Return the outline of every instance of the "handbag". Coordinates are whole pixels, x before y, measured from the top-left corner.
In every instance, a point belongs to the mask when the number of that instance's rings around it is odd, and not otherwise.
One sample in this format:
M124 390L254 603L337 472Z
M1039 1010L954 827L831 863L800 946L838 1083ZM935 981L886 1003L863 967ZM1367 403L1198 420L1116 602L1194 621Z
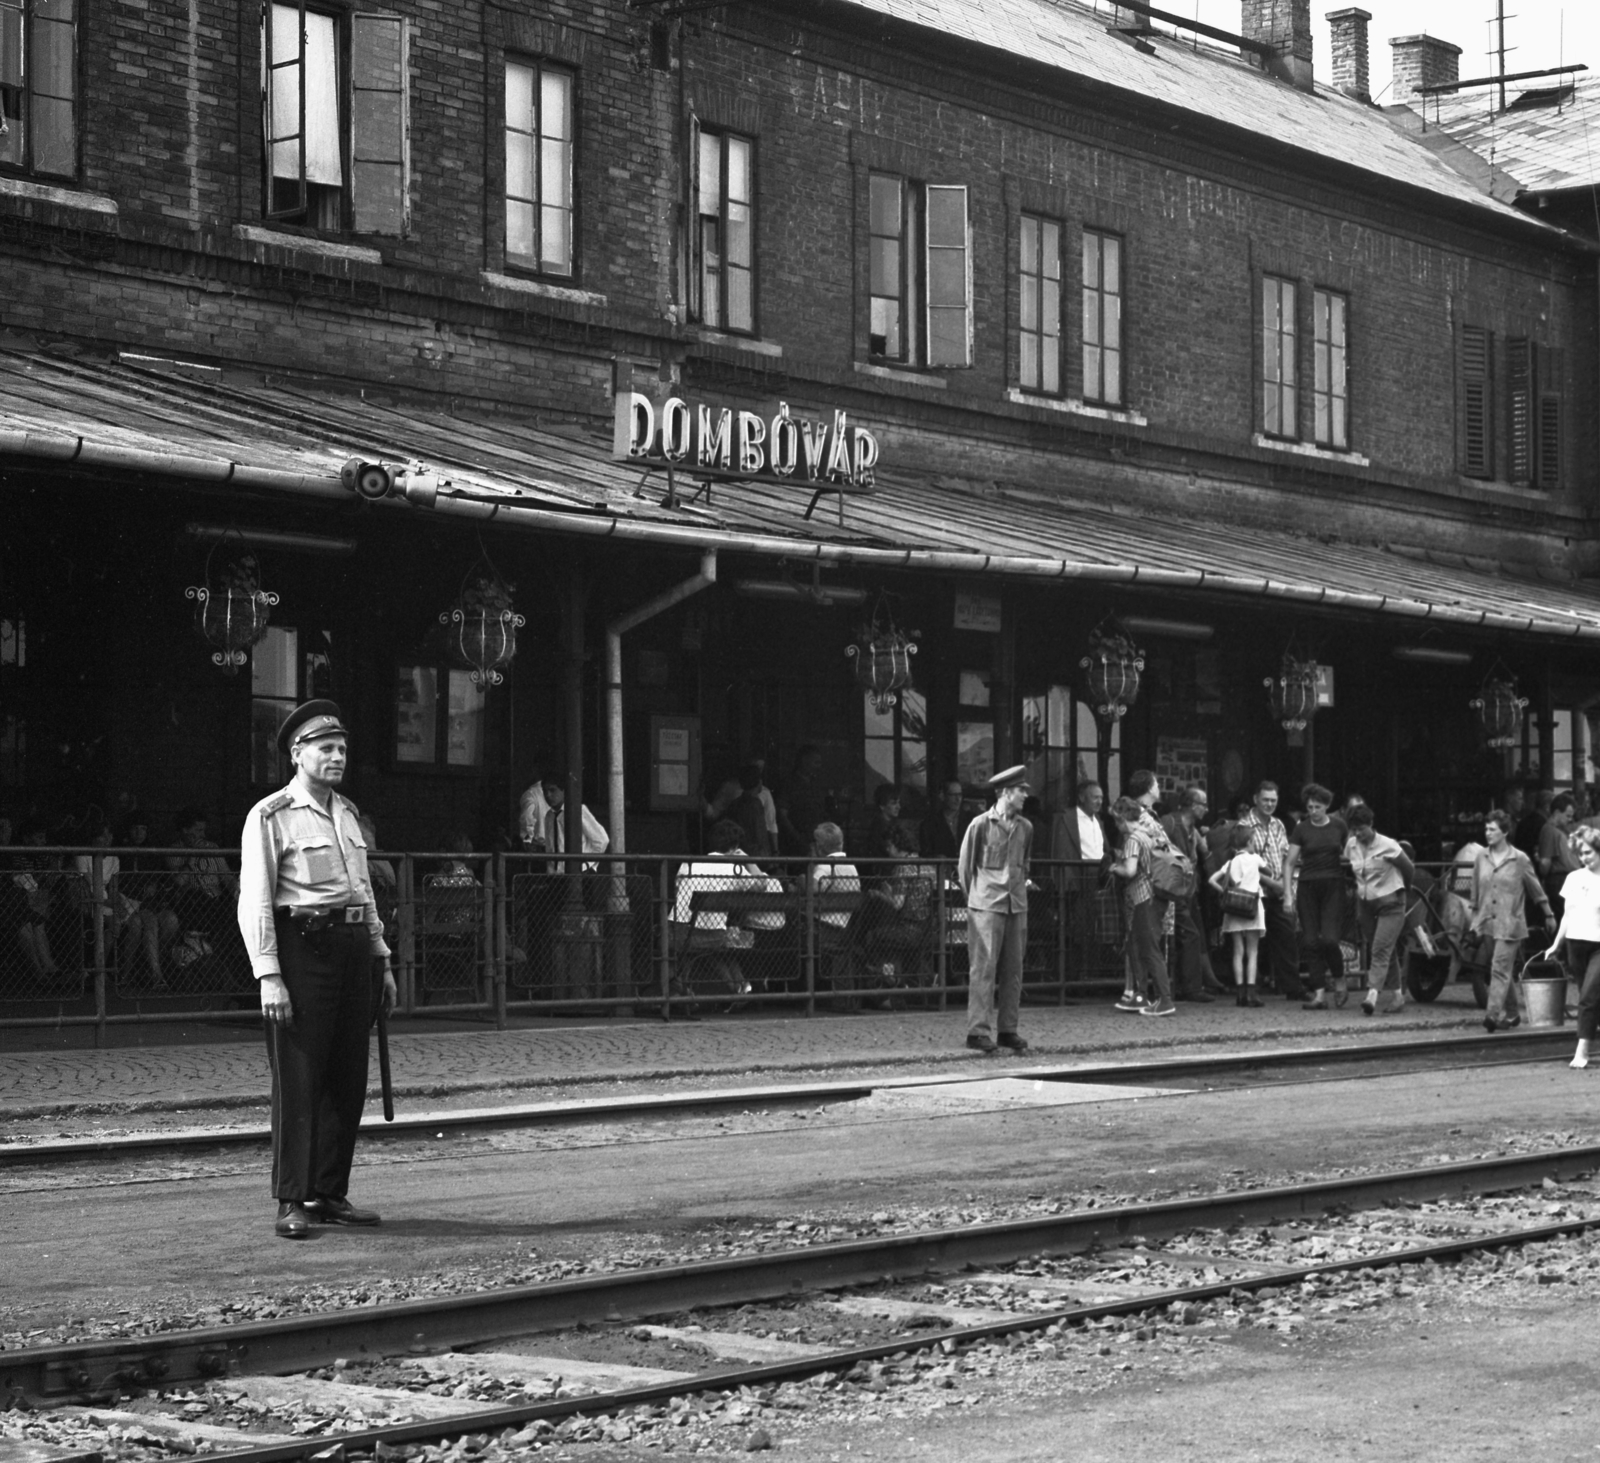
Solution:
M1172 848L1152 847L1150 878L1153 891L1157 898L1171 902L1181 902L1191 897L1196 889L1196 875L1193 861L1186 855Z
M1260 891L1250 890L1237 886L1229 885L1220 892L1221 909L1225 915L1253 919L1257 913L1260 901Z

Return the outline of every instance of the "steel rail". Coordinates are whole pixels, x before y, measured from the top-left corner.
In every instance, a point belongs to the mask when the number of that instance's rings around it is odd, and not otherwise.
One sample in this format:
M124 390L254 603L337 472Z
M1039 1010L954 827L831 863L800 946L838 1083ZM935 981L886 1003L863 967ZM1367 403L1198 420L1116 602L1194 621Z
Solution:
M399 1114L391 1124L368 1116L361 1127L365 1136L434 1138L441 1132L658 1116L724 1109L859 1100L879 1091L931 1085L990 1081L998 1075L1034 1081L1158 1085L1170 1079L1259 1068L1368 1064L1391 1058L1458 1052L1521 1050L1534 1051L1568 1045L1571 1035L1563 1028L1494 1034L1238 1053L1204 1054L1139 1063L995 1067L897 1077L581 1099L468 1110ZM203 1128L119 1135L91 1135L36 1143L0 1142L0 1165L43 1163L109 1154L120 1155L266 1143L271 1135L267 1125L223 1129Z
M1435 1243L1425 1246L1170 1290L1104 1303L1020 1314L1013 1318L935 1332L924 1332L814 1356L722 1372L695 1374L678 1381L549 1402L533 1403L340 1434L323 1434L293 1442L209 1455L217 1463L293 1463L338 1448L337 1458L375 1450L380 1443L391 1446L448 1440L470 1434L502 1432L536 1421L606 1413L708 1391L728 1391L794 1381L916 1351L956 1349L1001 1336L1129 1314L1140 1314L1245 1292L1295 1285L1316 1277L1449 1259L1476 1251L1537 1243L1600 1227L1599 1217Z
M1600 1165L1600 1144L1151 1203L1109 1207L958 1229L927 1231L467 1294L139 1337L100 1339L0 1352L0 1391L41 1399L103 1395L115 1388L221 1377L231 1370L282 1374L327 1366L340 1356L401 1354L418 1344L441 1350L600 1321L620 1321L683 1311L696 1306L766 1302L804 1293L956 1272L969 1265L994 1265L1041 1253L1075 1252L1131 1236L1152 1237L1386 1203L1502 1191L1590 1171Z

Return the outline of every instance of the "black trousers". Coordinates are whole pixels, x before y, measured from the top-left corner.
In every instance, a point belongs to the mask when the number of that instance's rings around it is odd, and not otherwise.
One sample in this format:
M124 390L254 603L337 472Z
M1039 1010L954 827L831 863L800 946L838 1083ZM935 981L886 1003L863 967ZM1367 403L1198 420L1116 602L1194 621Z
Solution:
M335 925L309 936L295 922L280 915L275 919L280 965L292 1006L292 1023L267 1022L266 1041L272 1073L272 1185L278 1201L345 1197L367 1088L369 1029L382 988L365 926Z
M1306 993L1299 974L1299 951L1294 916L1281 898L1268 894L1262 898L1266 928L1263 942L1266 964L1277 992L1291 999L1302 999Z

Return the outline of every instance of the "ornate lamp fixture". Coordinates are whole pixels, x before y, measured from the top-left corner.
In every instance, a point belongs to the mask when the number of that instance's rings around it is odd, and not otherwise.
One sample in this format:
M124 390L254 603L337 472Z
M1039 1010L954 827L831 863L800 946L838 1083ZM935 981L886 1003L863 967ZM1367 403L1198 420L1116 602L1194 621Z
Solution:
M480 542L480 559L468 569L455 605L440 614L439 622L446 627L452 655L463 665L472 668L474 683L483 687L503 683L502 668L513 659L516 649L516 631L526 625L526 618L514 610L512 598L513 586L504 581L489 559Z
M1521 737L1524 710L1528 704L1528 699L1517 695L1516 678L1497 659L1482 684L1479 695L1468 704L1476 713L1488 748L1508 748L1518 744Z
M1117 619L1109 615L1088 634L1088 652L1080 661L1080 668L1084 669L1088 699L1095 715L1107 722L1119 720L1136 701L1145 664L1144 655Z
M1271 712L1286 731L1301 731L1309 724L1317 708L1317 687L1319 664L1314 658L1299 659L1291 649L1284 652L1279 676L1265 678Z
M212 559L227 533L216 540L207 556L204 586L187 586L184 597L196 602L195 627L207 642L217 647L211 658L227 675L233 675L249 660L249 649L263 637L269 625L270 608L279 604L279 594L261 590L259 563L253 554L246 552L226 563L214 584L211 569ZM243 537L231 531L243 548Z
M871 696L874 709L882 715L897 703L897 692L912 684L911 658L919 648L914 642L921 632L902 632L895 625L883 597L880 593L870 621L861 626L858 642L846 647L845 654L853 661L858 684Z

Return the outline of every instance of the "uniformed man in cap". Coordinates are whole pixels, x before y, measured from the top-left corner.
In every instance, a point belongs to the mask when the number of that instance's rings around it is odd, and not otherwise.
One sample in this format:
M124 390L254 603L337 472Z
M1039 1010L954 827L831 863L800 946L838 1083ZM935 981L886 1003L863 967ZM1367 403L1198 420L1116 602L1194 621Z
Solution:
M994 776L987 785L996 792L994 805L971 821L963 837L958 862L958 878L966 898L969 957L968 1048L991 1054L1000 1046L1022 1054L1029 1046L1018 1032L1023 962L1027 938L1028 884L1033 828L1019 812L1030 790L1025 768L1019 764Z
M336 703L313 699L292 711L278 732L278 747L295 765L295 778L285 789L257 804L247 815L241 840L239 924L260 990L272 1076L272 1183L279 1205L275 1231L282 1238L305 1239L312 1223L372 1225L379 1215L353 1206L346 1195L367 1085L369 1031L379 999L391 1010L397 993L367 868L367 850L355 806L336 791L346 768L346 733Z

